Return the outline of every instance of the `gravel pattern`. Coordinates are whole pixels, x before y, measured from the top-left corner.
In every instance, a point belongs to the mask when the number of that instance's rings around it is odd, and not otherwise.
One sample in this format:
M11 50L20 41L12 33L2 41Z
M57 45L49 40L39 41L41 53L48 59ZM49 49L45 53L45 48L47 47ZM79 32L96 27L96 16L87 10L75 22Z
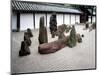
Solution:
M70 70L84 69L88 69L95 68L95 30L92 30L90 33L89 30L83 30L84 26L77 25L79 26L75 26L76 30L77 33L84 34L83 41L82 43L78 43L76 44L78 45L73 48L66 47L54 53L42 55L38 53L38 44L39 46L38 39L38 34L39 30L38 29L32 30L33 35L35 35L31 38L32 42L32 45L30 46L31 54L27 56L21 57L18 56L19 51L20 49L21 43L22 39L23 41L24 31L18 32L12 32L12 37L11 41L12 45L11 50L12 48L11 52L12 56L11 57L11 69L12 73L19 73L36 72L40 72L53 71ZM56 37L52 39L50 33L48 29L48 38L49 42L53 41L58 39L58 37ZM66 34L66 35L70 35L68 34L70 33Z

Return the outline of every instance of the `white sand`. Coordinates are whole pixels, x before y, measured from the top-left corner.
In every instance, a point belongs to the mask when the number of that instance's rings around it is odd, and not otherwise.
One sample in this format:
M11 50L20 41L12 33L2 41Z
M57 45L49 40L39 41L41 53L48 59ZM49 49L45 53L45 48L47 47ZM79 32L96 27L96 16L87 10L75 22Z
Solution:
M38 30L33 30L33 35L35 36L31 39L32 41L32 45L30 46L31 54L29 56L19 57L18 55L20 48L21 42L23 39L23 37L24 33L22 32L12 32L12 61L11 59L12 65L12 73L19 73L34 72L38 72L53 71L70 70L82 69L86 69L95 68L95 30L92 30L90 33L89 30L83 30L83 26L76 26L76 30L78 34L79 33L84 34L83 42L82 43L78 43L76 44L78 45L73 48L66 47L54 53L50 54L42 55L38 53ZM51 36L49 30L48 33L49 42L53 41L57 39L57 36L55 39L51 39Z

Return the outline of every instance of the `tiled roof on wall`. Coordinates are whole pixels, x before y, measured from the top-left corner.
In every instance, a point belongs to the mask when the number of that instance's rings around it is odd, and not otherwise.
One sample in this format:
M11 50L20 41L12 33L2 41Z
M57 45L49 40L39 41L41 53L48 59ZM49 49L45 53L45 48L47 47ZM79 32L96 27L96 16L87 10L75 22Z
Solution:
M67 13L72 13L81 14L82 12L76 9L68 8L67 8L60 6L55 5L57 4L53 5L49 3L48 4L42 3L40 3L36 2L38 3L34 2L22 1L13 1L11 2L12 10L21 11L27 11L38 12L42 11L43 12L54 12Z

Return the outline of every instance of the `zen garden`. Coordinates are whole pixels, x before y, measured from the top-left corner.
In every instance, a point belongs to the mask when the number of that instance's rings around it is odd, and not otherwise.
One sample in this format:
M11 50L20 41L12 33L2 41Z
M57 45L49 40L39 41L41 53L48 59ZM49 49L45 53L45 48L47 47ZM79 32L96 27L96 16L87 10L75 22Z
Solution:
M12 62L11 66L12 70L12 73L18 73L37 72L61 71L70 70L89 69L94 69L95 67L95 51L96 27L96 21L94 22L93 23L91 19L91 22L86 21L82 23L69 24L63 23L59 25L57 19L57 12L53 12L49 18L49 26L47 27L46 28L45 21L46 23L45 16L40 16L38 24L39 24L39 28L33 29L32 29L28 27L27 28L26 30L14 32L12 30L11 40L12 46L11 50L12 58L11 62ZM78 5L76 8L80 9L79 8ZM81 9L81 6L80 7ZM85 6L84 7L85 9Z

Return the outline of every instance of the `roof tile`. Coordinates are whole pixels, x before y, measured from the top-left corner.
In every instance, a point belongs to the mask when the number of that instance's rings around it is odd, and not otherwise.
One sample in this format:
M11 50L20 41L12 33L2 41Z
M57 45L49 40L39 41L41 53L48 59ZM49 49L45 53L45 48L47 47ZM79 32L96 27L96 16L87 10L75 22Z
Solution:
M58 6L54 5L56 6L52 5L49 5L49 3L47 4L41 4L33 2L31 3L32 2L18 1L12 1L11 6L12 4L12 8L13 10L17 10L21 11L19 10L24 11L34 11L32 12L37 11L43 11L50 12L48 11L56 12L69 13L78 13L78 14L82 13L82 12L76 9L67 8Z

